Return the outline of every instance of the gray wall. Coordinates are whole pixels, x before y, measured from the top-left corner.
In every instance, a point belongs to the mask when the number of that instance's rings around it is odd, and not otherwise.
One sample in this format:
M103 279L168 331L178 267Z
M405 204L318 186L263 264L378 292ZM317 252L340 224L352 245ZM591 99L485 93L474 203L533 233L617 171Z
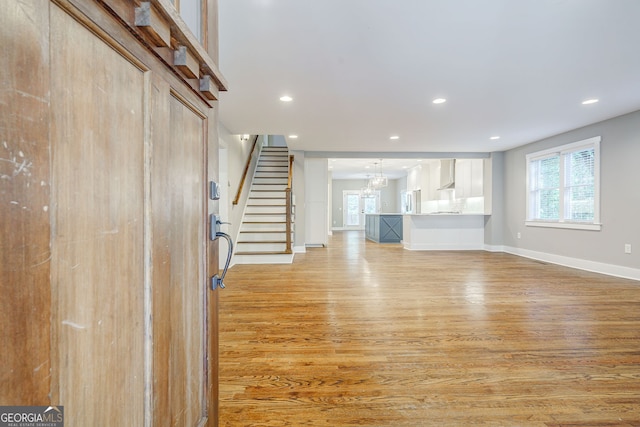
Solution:
M640 268L640 110L636 112L621 116L507 151L504 156L504 206L503 245L510 247L632 268ZM601 231L593 231L530 227L525 227L526 193L526 154L553 147L586 139L595 136L602 136L600 148L601 154L600 208L602 227ZM633 254L624 254L624 243L632 244ZM522 235L521 239L516 238L519 231Z
M491 161L486 163L491 165L491 171L485 170L485 177L484 184L490 188L485 187L485 197L491 197L491 215L485 217L485 244L489 250L501 250L504 240L504 210L505 206L504 197L504 186L505 180L504 176L505 164L505 156L503 152L495 152L491 154Z

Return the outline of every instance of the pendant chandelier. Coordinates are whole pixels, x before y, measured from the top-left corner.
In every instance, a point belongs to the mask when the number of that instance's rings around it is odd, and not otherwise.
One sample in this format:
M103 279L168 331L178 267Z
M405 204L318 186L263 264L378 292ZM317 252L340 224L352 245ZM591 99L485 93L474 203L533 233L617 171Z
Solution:
M378 171L378 162L374 163L374 177L369 180L369 185L375 189L379 189L388 186L388 180L387 176L383 175L382 170L382 159L380 159L380 163L379 174Z
M363 186L360 190L360 196L363 197L369 197L374 195L376 190L372 187L371 183L371 179L369 179L369 175L367 175L367 177L366 186Z

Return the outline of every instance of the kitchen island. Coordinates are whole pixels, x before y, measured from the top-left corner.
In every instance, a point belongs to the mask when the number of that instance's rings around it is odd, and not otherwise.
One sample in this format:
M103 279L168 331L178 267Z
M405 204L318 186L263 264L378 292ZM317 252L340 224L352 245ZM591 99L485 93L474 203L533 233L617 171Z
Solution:
M379 214L366 214L365 223L365 237L369 240L379 243L400 243L403 238L403 214L387 214L381 213Z
M412 250L479 250L484 249L484 232L485 214L447 213L432 213L430 214L403 214L403 237L402 242L405 249Z

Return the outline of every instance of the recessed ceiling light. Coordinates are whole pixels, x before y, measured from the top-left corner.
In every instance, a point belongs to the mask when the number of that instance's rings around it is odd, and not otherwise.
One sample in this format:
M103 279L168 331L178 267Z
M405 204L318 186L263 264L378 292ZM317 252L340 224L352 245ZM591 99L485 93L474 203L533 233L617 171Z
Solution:
M491 135L490 140L496 140L500 139L500 136L492 136Z
M401 167L403 168L401 169L406 169L409 167L405 165Z
M393 136L392 136L388 139L393 140L398 140L399 138L399 136L395 135Z
M434 104L438 104L445 103L446 101L446 99L442 98L437 98L432 101Z
M286 102L290 102L294 99L293 98L287 95L280 97L280 101Z
M289 135L289 138L293 139L297 139L298 137L298 135L292 134L293 135Z
M582 104L585 105L593 104L599 102L599 100L597 99L590 99L583 101Z

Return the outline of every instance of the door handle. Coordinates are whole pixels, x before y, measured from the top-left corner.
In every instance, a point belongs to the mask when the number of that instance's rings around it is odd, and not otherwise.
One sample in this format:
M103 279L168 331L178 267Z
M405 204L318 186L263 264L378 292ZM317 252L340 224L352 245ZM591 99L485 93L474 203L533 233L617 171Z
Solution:
M227 222L221 222L218 215L212 214L210 216L210 239L213 241L221 237L227 240L229 247L225 265L221 277L217 273L210 278L210 286L212 291L218 288L224 289L225 287L223 280L228 270L231 261L233 250L233 239L226 233L220 231L220 224L231 224Z

